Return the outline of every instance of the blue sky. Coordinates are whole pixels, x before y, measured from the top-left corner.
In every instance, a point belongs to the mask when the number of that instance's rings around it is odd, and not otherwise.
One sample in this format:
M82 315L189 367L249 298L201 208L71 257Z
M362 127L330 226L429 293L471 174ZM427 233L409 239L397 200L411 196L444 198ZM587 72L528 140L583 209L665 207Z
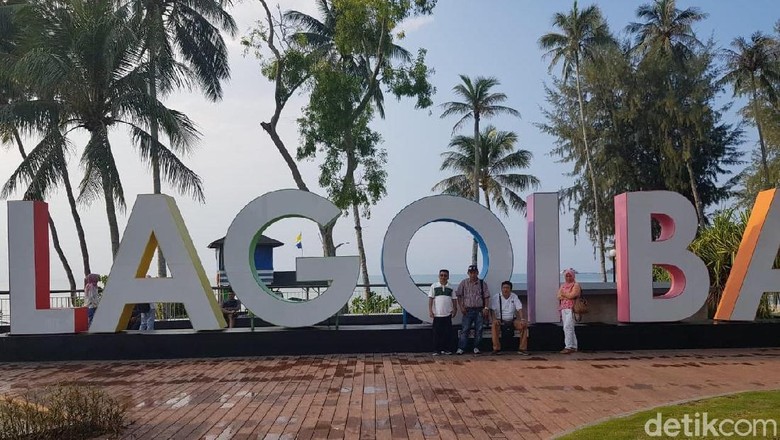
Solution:
M382 135L388 154L388 195L373 208L371 218L362 221L370 275L380 275L380 253L386 227L402 208L420 198L433 194L430 187L450 174L439 171L440 154L446 150L456 118L440 120L440 103L455 99L451 92L460 74L498 77L502 84L495 90L508 94L508 104L521 112L522 118L501 117L487 121L500 129L517 131L521 146L535 154L529 171L541 180L539 191L555 191L567 185L566 168L548 154L555 140L539 132L533 124L543 121L539 107L545 106L543 85L552 80L536 40L551 29L550 23L553 13L570 9L569 1L482 1L440 0L432 16L405 22L406 38L399 43L414 53L419 46L428 49L427 62L435 71L432 80L437 89L434 108L415 111L413 101L396 101L388 97L385 120L376 120L374 127ZM288 170L258 122L269 119L273 109L272 86L259 74L258 63L251 55L244 57L238 39L229 42L232 78L226 86L224 101L211 104L196 93L178 94L166 98L171 107L185 111L198 124L203 136L198 148L185 161L204 178L207 200L205 206L175 195L207 273L212 277L216 270L213 252L205 245L222 236L239 210L255 197L272 190L295 187ZM771 32L780 14L775 0L753 0L746 2L678 2L679 9L697 5L710 16L695 27L700 39L712 38L723 48L736 36L748 36L755 31ZM436 223L424 227L414 238L407 253L410 273L429 274L448 267L455 275L465 271L470 259L470 239L465 230L450 224ZM266 234L286 243L276 251L276 269L294 270L294 258L302 254L295 246L295 236L302 231L305 256L320 256L320 245L315 226L307 221L287 218L270 227ZM151 192L151 178L137 160L126 132L116 131L111 136L130 207L136 194ZM81 208L95 273L108 273L110 266L110 247L104 207L98 202ZM582 233L577 240L567 230L571 225L571 214L561 215L561 267L576 267L580 272L596 271L598 266L591 245ZM81 270L78 246L63 191L53 198L50 209L63 238L63 244L77 275ZM525 272L526 222L522 215L515 213L501 218L511 237L515 255L515 273ZM598 3L614 32L619 33L634 17L640 1L602 1ZM299 97L290 102L282 116L280 132L290 149L299 142L295 121L306 98ZM242 36L262 14L258 2L246 0L233 9ZM336 243L349 242L338 250L340 255L357 254L351 216L340 219L336 229ZM0 290L8 289L6 218L5 203L0 208ZM3 182L20 161L14 149L0 152L0 178ZM310 187L316 188L318 162L305 162L300 168ZM67 286L60 266L52 250L52 288ZM280 1L282 10L293 8L314 14L312 1ZM752 151L756 137L754 128L746 127L744 151ZM80 153L86 139L82 133L71 138ZM71 159L73 176L81 176L75 152ZM120 217L120 231L124 228L128 212ZM727 116L729 121L738 122L733 112Z

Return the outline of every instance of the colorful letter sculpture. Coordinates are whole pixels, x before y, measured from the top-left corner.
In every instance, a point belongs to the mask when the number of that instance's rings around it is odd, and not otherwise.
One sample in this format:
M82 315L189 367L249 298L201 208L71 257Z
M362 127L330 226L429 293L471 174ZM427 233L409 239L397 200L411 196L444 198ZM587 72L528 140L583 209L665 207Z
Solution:
M618 320L622 322L649 322L678 321L691 316L701 309L707 298L709 287L709 276L705 264L687 248L696 235L697 219L693 205L682 195L668 191L627 192L615 197L615 227L617 258L617 296ZM671 274L671 288L665 295L653 297L653 265L659 265ZM660 237L656 240L652 239L652 218L660 224Z
M35 201L10 201L8 205L10 306L12 317L10 334L48 334L81 332L87 330L87 308L50 309L50 283L48 206L45 202Z
M133 208L101 300L93 318L90 333L118 332L126 328L135 304L156 302L183 303L194 330L217 330L226 326L221 311L174 199L166 195L139 195ZM164 255L171 274L171 278L146 278L147 273L157 246Z
M527 278L528 306L529 321L544 323L559 322L558 301L556 294L559 287L560 247L558 213L558 193L533 193L527 200L528 241L527 252Z
M617 317L620 322L674 322L694 315L705 305L710 287L707 267L688 247L698 231L695 207L682 195L667 191L629 192L615 197ZM95 333L124 331L135 303L183 303L195 330L217 330L227 325L174 199L165 195L139 195L133 208L101 300L89 331ZM342 213L332 202L313 193L291 189L267 193L246 205L233 220L226 235L223 258L229 283L246 308L269 323L286 327L312 326L337 313L352 296L358 280L359 257L296 258L297 281L327 281L329 287L315 299L293 303L270 291L254 270L253 253L261 233L274 222L287 217L307 218L322 226L333 225ZM468 230L478 243L484 259L480 276L495 294L502 281L510 279L513 271L513 251L510 237L500 220L484 206L460 197L442 195L422 198L408 205L393 218L384 237L381 265L387 287L405 311L425 322L430 322L426 296L414 283L405 260L411 240L419 229L432 222L452 222ZM45 202L11 201L8 205L8 219L11 325L11 334L75 333L87 330L86 308L50 309L48 208ZM759 193L714 319L753 321L763 293L780 290L780 269L773 268L780 246L780 203L774 189ZM539 323L559 322L556 293L559 283L560 249L557 193L535 193L528 197L528 236L527 259L529 320ZM147 278L146 274L158 245L171 271L171 278ZM670 290L661 296L653 293L653 265L665 268L672 278ZM653 227L657 227L658 238L653 240ZM471 262L464 256L464 267Z
M408 270L406 255L411 240L418 230L429 223L441 221L455 223L467 229L477 241L484 257L480 277L494 290L504 281L510 279L513 268L513 254L511 242L504 226L494 214L484 207L472 201L463 198L445 195L422 198L407 206L396 215L389 225L384 238L382 252L382 270L386 284L399 304L409 313L424 322L430 322L427 297L414 283ZM464 255L464 270L470 263ZM453 322L460 322L459 314Z
M766 292L775 292L780 290L780 270L772 269L780 247L780 206L776 188L760 192L754 205L737 254L715 315L715 320L754 321L762 295Z

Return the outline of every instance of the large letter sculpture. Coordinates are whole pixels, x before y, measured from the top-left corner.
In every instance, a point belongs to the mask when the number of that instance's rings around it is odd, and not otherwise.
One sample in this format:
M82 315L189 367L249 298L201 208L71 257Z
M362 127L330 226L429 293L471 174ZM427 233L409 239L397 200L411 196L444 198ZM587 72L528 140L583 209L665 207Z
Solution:
M14 334L44 334L80 332L87 330L87 308L50 309L50 278L48 212L48 206L45 202L35 201L10 201L8 205L8 222L10 305L12 317L10 332Z
M166 195L139 195L132 210L104 292L90 328L90 333L121 331L126 328L135 304L157 302L183 303L194 330L216 330L226 326L225 322L204 270L174 199ZM158 245L171 272L171 278L145 278Z
M754 205L720 302L714 318L718 320L731 320L754 321L762 295L766 292L780 291L780 270L772 269L780 244L780 206L776 188L759 193Z
M617 263L618 321L626 322L680 321L698 312L706 301L709 288L708 270L700 258L686 249L695 237L697 226L697 218L693 205L682 195L668 191L627 192L615 197L615 220ZM671 274L671 289L662 296L653 297L652 270L654 264L663 267ZM660 236L656 241L652 239L652 218L660 224Z
M302 258L296 258L296 278L300 281L332 281L329 287L319 296L309 301L294 303L284 300L275 294L258 278L252 258L257 241L264 230L273 223L283 218L292 217L308 218L323 227L336 222L342 212L332 202L313 193L291 189L271 192L255 199L242 209L229 227L224 246L224 263L228 280L234 291L246 307L267 322L284 327L301 327L315 325L338 312L352 295L357 284L359 261L358 256Z
M507 232L500 220L488 209L472 201L459 197L440 195L423 198L409 205L397 214L390 224L384 238L382 253L382 270L386 284L394 297L407 312L424 322L431 322L428 309L428 300L422 291L414 283L406 263L407 250L411 240L417 231L428 223L440 221L456 223L471 232L479 244L483 257L483 267L480 275L495 293L502 282L510 279L513 268L513 257L512 246ZM459 314L454 322L459 322Z
M556 294L559 287L560 277L559 269L560 265L558 193L533 193L527 200L528 243L527 252L527 271L528 281L527 285L529 321L542 323L559 322L558 301Z

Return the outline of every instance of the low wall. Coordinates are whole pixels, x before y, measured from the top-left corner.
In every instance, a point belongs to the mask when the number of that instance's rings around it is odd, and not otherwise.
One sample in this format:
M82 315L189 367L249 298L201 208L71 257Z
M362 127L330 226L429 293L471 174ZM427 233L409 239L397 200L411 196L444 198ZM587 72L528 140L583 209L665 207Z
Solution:
M582 317L581 323L596 323L613 324L617 323L617 299L615 283L581 283L583 295L588 301L590 312ZM344 315L331 318L317 325L329 327L356 325L391 325L404 323L404 316L400 314L371 314L367 315ZM156 329L187 329L192 328L188 319L181 320L157 321ZM688 322L699 322L708 320L706 304L694 315L683 321ZM519 284L514 291L521 299L523 303L527 308L527 292L525 284ZM243 316L236 319L236 328L247 328L253 326L250 318ZM665 293L669 288L670 283L654 283L654 294L659 295ZM272 325L256 317L253 324L257 327L267 327ZM406 315L406 324L421 324L420 320L413 316ZM9 333L9 325L0 325L0 333Z

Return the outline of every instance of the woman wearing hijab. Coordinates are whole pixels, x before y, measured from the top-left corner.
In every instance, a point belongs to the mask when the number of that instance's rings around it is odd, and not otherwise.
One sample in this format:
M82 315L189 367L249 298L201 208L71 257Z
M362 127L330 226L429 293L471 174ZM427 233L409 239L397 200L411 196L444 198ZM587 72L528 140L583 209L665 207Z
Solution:
M565 348L559 353L569 354L577 351L577 341L575 331L575 321L573 312L574 300L581 295L581 288L575 279L575 272L572 268L564 270L564 281L559 290L557 296L559 300L559 309L563 325Z
M91 325L92 320L100 298L99 296L97 284L100 278L99 274L89 274L85 279L85 286L84 290L85 296L85 305L88 309L88 325Z

